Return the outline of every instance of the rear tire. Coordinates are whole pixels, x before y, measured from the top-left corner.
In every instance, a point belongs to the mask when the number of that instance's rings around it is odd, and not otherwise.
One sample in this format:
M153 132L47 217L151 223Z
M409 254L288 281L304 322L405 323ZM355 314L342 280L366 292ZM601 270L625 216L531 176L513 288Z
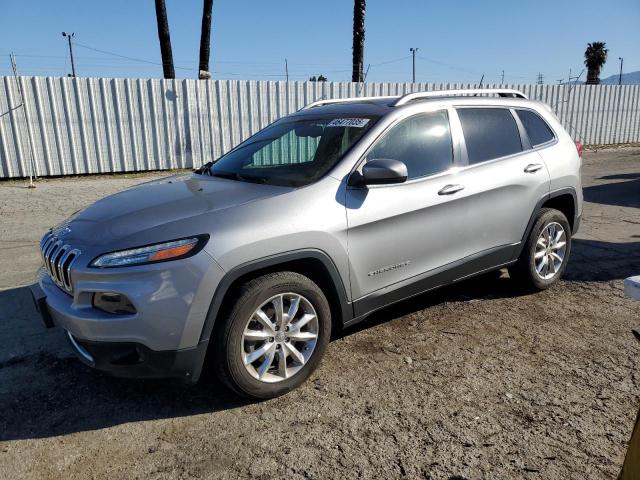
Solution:
M538 291L546 289L557 283L563 274L570 255L572 239L570 225L565 215L560 211L549 208L541 209L526 241L520 256L516 263L508 268L510 277L517 281L522 287L529 291Z
M321 289L309 278L294 272L277 272L258 277L242 285L236 293L234 303L216 334L215 345L215 366L217 374L223 383L242 396L257 399L267 399L282 395L301 385L318 366L331 336L331 316L329 304Z

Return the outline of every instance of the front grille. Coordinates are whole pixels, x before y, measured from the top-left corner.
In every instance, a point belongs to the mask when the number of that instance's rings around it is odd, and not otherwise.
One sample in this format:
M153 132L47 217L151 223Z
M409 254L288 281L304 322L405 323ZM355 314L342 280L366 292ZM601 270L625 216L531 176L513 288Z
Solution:
M70 268L81 252L69 245L64 243L50 230L43 238L40 243L40 247L44 266L50 277L61 289L70 294L73 292L73 287L70 274Z

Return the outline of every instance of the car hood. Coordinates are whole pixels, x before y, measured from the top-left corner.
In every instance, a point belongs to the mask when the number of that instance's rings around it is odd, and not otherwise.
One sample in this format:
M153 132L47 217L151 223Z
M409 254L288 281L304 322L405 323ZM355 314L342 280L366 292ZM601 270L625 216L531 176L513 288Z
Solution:
M162 226L167 227L167 235L176 235L176 232L183 232L183 237L197 233L208 233L211 224L201 217L217 211L234 207L268 197L285 193L292 190L292 188L250 183L193 174L185 174L144 183L104 198L75 214L69 219L54 229L54 233L64 238L65 242L92 245L118 244L129 239L139 242L150 243L172 239L172 237L162 239Z

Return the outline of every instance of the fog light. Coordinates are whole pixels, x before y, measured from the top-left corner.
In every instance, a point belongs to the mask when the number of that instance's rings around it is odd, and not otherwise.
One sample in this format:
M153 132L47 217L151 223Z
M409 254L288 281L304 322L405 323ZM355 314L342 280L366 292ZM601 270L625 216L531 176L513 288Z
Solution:
M108 313L115 314L131 314L136 313L136 309L128 298L122 294L111 292L96 292L93 296L93 306L96 308Z

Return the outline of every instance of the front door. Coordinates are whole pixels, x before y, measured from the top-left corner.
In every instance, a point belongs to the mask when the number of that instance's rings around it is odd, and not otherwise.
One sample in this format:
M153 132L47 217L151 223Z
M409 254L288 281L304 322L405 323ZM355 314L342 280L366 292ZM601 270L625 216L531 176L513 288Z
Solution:
M454 165L453 144L448 112L443 110L419 114L400 121L387 132L368 152L367 159L388 158L402 161L407 166L408 178L405 183L392 185L375 185L362 188L348 188L346 196L348 231L348 242L352 295L353 300L365 299L369 308L377 308L388 301L374 299L400 289L425 273L456 260L466 240L461 236L465 229L464 221L465 209L460 207Z

